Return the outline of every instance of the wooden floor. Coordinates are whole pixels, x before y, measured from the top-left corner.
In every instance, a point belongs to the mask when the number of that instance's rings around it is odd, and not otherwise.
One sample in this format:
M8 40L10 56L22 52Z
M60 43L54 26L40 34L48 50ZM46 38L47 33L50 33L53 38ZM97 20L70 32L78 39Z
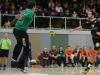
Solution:
M75 68L71 67L62 68L58 67L60 68L33 68L35 69L29 68L28 73L23 73L19 70L15 68L7 68L7 70L3 71L4 70L0 70L0 75L85 75L82 73L84 68L78 67L73 67ZM92 68L88 74L86 75L100 75L100 68Z

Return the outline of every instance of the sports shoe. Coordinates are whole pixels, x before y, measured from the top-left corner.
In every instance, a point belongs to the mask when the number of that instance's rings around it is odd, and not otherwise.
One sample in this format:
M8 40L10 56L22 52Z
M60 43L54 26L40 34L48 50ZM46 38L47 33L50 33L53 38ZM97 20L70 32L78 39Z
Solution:
M28 70L24 68L24 69L17 67L17 69L24 73L27 73Z
M27 73L27 70L23 70L24 73Z
M85 74L87 74L89 72L90 68L88 67L82 72Z
M23 68L27 71L28 71L28 67Z
M24 73L27 73L27 70L23 69L20 70Z

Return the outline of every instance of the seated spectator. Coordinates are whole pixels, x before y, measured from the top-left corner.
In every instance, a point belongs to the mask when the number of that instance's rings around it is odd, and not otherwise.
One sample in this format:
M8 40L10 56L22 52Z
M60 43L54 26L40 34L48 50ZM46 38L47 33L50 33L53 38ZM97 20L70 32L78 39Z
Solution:
M8 11L10 6L9 1L7 0L5 0L4 5L5 12L6 11Z
M57 48L54 46L53 46L49 53L50 55L50 65L58 64L57 63L57 58L58 56L57 55L58 51L57 53Z
M73 52L73 51L69 45L67 49L66 48L64 52L66 56L70 57Z
M100 48L96 53L97 56L100 56Z
M36 12L35 11L36 15L37 16L44 16L45 15L44 10L40 7L38 5Z
M90 47L88 50L88 61L91 63L95 62L95 53L94 49Z
M63 9L59 3L55 6L55 11L57 12L57 16L63 16Z
M73 18L77 18L78 16L77 12L75 11L73 11L72 16Z
M9 14L15 15L14 14L16 13L16 9L14 3L12 2L10 7L9 8Z
M74 66L80 66L80 47L77 45L75 48L74 52L74 56L73 60L74 62Z
M47 48L44 48L42 53L41 54L41 64L43 67L48 66L49 66L49 51L48 53Z
M58 66L61 66L63 63L64 68L66 65L66 59L63 48L61 47L60 46L58 53L58 59L57 57Z
M73 50L73 53L72 53L70 58L71 60L72 67L76 66L75 65L75 58L74 60L75 56L75 52Z
M55 3L53 1L49 1L48 4L48 8L55 7Z
M100 6L99 8L100 2L99 0L90 1L90 0L85 1L85 4L84 1L74 0L68 0L70 1L66 0L51 0L47 1L41 0L36 0L36 4L40 6L41 9L42 7L44 11L44 9L48 10L50 8L54 7L56 12L57 12L57 16L65 16L65 14L63 13L68 12L65 10L69 9L67 10L72 11L74 10L78 12L77 15L81 17L86 17L85 11L86 12L92 9L96 9L95 10L99 15L98 16L100 17L100 12L99 14L100 10L99 12ZM0 9L3 15L6 9L8 11L10 8L10 4L11 6L13 2L14 4L15 9L16 7L16 11L18 11L20 7L24 7L26 4L25 3L29 2L26 0L22 1L24 0L1 0L0 3ZM48 12L50 11L46 11L44 12ZM76 14L75 12L74 17ZM50 14L49 15L50 17Z
M56 12L54 7L51 7L50 11L49 9L49 15L52 16L57 16L57 12Z
M85 47L84 47L80 49L80 58L82 67L85 67L86 66L88 61L87 56L87 50L89 50Z
M64 53L66 56L66 61L68 64L72 64L71 56L73 52L73 51L69 45L67 49L65 49Z
M67 17L71 17L71 14L69 10L67 9L64 13L65 16Z
M96 53L96 66L99 66L100 64L100 48Z

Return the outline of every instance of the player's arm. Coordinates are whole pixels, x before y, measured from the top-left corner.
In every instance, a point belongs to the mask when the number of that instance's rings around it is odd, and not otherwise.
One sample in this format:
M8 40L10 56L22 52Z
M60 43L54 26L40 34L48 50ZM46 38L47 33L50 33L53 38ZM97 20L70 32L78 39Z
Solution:
M15 25L16 21L17 23L17 19L15 19L11 21L11 24L12 26Z
M83 30L82 26L80 24L80 26L75 28L75 30L79 30L79 31Z
M22 16L20 14L16 14L15 16L15 20L14 18L11 22L9 21L5 23L5 27L11 26L10 27L16 24L17 21L22 19Z
M99 37L100 35L100 20L97 20L96 25L97 23L97 31L96 33Z
M16 20L20 20L24 17L20 14L16 14L15 17Z
M74 31L82 31L83 29L81 25L80 26L70 30L71 32Z
M29 18L34 15L32 14L34 13L32 13L28 11L24 11L20 14L16 14L15 17L17 20L22 20L24 18Z

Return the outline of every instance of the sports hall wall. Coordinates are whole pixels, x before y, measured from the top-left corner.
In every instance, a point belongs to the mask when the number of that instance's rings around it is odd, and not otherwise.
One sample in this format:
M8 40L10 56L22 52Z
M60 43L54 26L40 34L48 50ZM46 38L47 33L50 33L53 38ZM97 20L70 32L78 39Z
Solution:
M75 48L76 45L78 45L82 47L83 46L87 46L88 47L92 46L93 48L93 45L91 35L87 34L89 35L79 34L56 34L55 36L51 36L47 34L49 33L29 33L29 38L31 43L32 49L32 56L34 60L36 55L36 54L41 51L44 49L42 48L48 48L49 51L50 49L53 45L54 45L58 47L61 46L65 49L66 48L68 47L66 46L72 46L70 47ZM14 46L16 43L16 41L12 33L9 33L9 37L12 41L12 45L9 53L9 63L8 63L10 66L10 62ZM2 32L0 32L0 39L2 36Z

